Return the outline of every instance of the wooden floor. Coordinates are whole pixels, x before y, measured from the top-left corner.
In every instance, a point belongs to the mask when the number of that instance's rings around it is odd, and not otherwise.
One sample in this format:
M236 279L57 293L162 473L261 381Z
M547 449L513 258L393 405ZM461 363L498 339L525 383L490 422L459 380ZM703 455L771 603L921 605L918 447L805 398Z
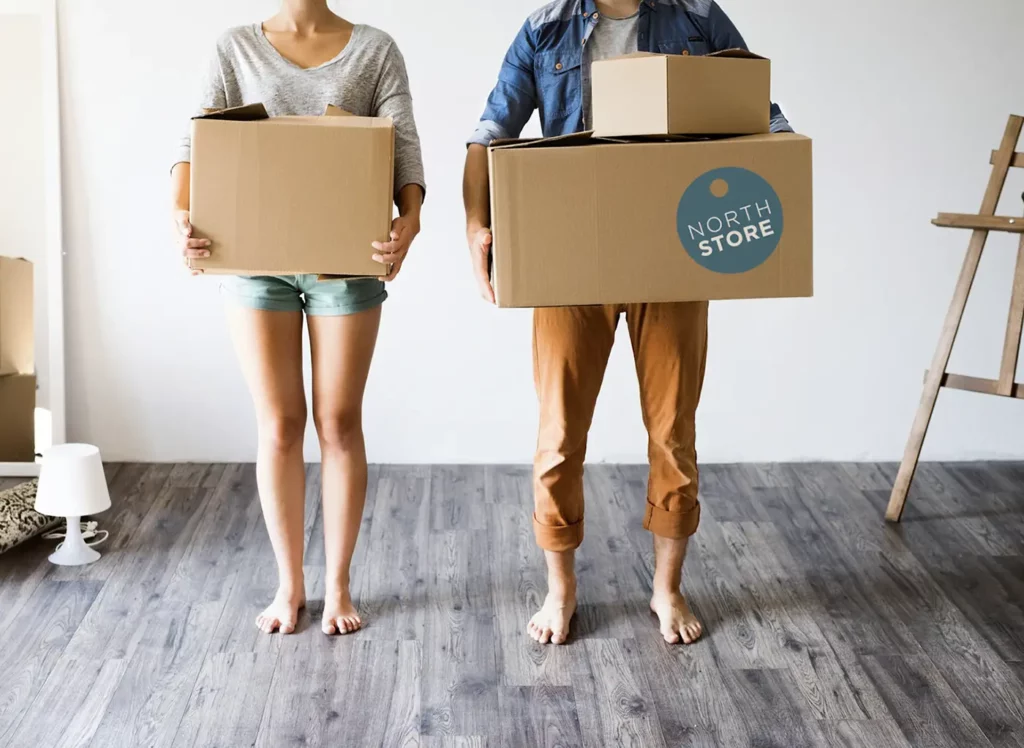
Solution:
M532 539L530 479L526 468L374 467L352 582L368 627L356 636L327 639L318 629L324 560L316 467L309 468L307 586L313 602L296 636L260 635L251 622L275 589L273 560L259 514L252 466L110 466L113 507L101 520L112 533L100 562L80 570L48 565L49 542L35 541L0 558L0 746L20 747L287 746L744 746L792 748L803 746L1024 746L1024 465L932 465L922 467L902 527L888 527L881 520L894 466L709 466L703 471L703 521L688 562L688 594L708 633L692 648L665 645L646 606L651 584L651 540L642 528L645 470L605 466L588 469L587 539L579 556L582 601L569 646L544 648L527 639L523 628L545 592L541 561Z

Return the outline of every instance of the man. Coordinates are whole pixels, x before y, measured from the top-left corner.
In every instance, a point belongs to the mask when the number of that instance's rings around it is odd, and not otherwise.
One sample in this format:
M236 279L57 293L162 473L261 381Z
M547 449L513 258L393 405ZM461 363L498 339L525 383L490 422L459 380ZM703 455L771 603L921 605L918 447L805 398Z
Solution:
M618 305L537 309L534 313L534 369L540 408L540 427L535 463L535 535L547 561L549 590L543 606L528 624L529 635L540 643L564 644L576 606L575 550L583 540L583 470L587 437L619 317L625 314L636 362L644 421L649 433L650 478L644 526L653 533L656 562L651 609L659 617L661 634L668 643L693 643L703 632L680 590L688 540L699 524L698 475L695 447L695 415L702 387L706 354L708 303L698 302ZM469 142L464 187L468 237L474 269L482 295L494 303L489 277L490 229L487 146L496 139L516 138L538 108L545 137L589 130L591 117L591 65L596 61L639 51L702 55L729 48L746 48L743 38L716 2L709 0L555 0L530 16L508 52L479 126ZM779 107L772 105L772 132L791 131Z

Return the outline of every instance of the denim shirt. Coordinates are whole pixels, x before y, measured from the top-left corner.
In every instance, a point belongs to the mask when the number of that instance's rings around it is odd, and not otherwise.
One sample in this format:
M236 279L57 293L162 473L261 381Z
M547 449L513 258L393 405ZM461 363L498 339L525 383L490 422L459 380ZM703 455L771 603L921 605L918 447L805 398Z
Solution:
M468 142L488 146L493 140L518 137L535 110L539 109L543 135L549 137L581 132L584 128L582 78L585 46L601 18L594 0L555 0L532 14L523 26L504 59L496 86L490 96L480 124ZM657 53L703 55L731 48L747 49L744 39L723 10L712 0L641 0L638 27L638 50ZM771 132L793 131L778 105L771 104Z

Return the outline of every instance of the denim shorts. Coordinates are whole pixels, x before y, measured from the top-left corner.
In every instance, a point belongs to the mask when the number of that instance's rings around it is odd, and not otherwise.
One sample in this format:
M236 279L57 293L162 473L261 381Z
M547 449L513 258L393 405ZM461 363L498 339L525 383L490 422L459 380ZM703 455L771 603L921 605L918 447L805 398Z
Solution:
M382 305L387 297L384 283L378 279L368 278L318 280L318 276L310 274L283 276L232 276L224 279L221 285L222 293L232 302L247 308L268 311L304 311L311 316L343 316L356 314Z

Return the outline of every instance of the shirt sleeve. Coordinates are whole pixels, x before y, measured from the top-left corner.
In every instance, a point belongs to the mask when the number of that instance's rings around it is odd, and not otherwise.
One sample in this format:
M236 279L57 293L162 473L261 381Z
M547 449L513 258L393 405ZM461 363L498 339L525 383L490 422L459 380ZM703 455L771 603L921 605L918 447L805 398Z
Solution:
M193 116L199 116L210 110L227 109L227 95L219 51L212 56L202 83L202 90L198 105L194 111ZM189 122L185 133L178 143L173 166L179 163L191 161L191 126Z
M534 58L535 48L531 38L530 25L526 22L505 56L499 75L497 84L490 95L482 118L468 143L489 146L494 140L518 137L532 116L537 106L537 94L534 73Z
M713 51L720 51L730 49L749 49L744 39L737 28L717 2L712 2L709 9L708 22L708 33ZM772 101L770 130L773 133L794 131L779 105Z
M426 192L425 178L420 141L414 117L413 104L405 61L396 44L392 43L384 60L373 104L374 117L391 117L395 127L395 196L406 186L413 184L419 185Z

